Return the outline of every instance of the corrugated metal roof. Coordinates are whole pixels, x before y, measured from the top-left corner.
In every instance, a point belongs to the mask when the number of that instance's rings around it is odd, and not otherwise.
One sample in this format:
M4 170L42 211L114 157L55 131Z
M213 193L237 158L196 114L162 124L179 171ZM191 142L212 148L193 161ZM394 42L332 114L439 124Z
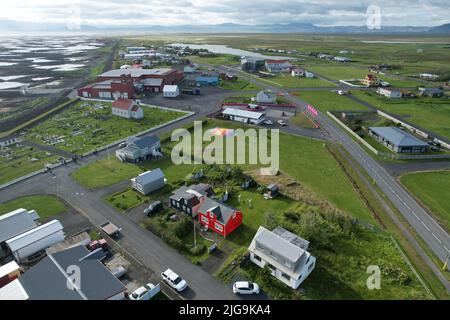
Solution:
M409 133L402 130L396 127L369 127L369 130L375 133L379 136L385 139L393 144L397 146L403 147L418 146L427 146L429 144L415 137Z
M148 184L146 183L151 183L155 181L160 179L164 179L164 174L160 168L156 168L156 169L149 171L143 173L139 175L135 178L137 182L143 185Z
M165 85L163 89L164 92L177 92L178 88L179 89L177 85Z
M231 108L227 108L222 112L224 115L228 115L241 117L253 119L260 119L265 114L257 112L249 111L238 109Z
M30 244L35 242L47 236L59 231L63 230L62 224L57 220L52 220L52 221L32 229L17 236L6 241L6 243L12 252L14 252L29 245Z
M298 246L291 243L279 235L272 232L262 227L260 227L254 239L257 244L260 244L264 247L284 258L294 263L300 259L304 255L306 251Z
M37 226L35 219L35 215L30 213L25 209L21 208L2 215L0 215L0 243L12 238Z
M119 77L122 75L130 75L133 77L137 77L149 75L159 75L163 76L174 69L166 68L161 68L159 69L116 69L108 71L98 76L101 77Z

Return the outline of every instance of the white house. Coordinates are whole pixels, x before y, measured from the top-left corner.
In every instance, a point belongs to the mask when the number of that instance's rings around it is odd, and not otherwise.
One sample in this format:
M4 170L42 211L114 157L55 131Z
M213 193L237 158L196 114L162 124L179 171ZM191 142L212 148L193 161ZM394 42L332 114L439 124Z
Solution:
M340 62L351 62L351 59L346 57L339 56L335 56L334 59L335 61Z
M292 68L291 75L293 77L304 77L305 75L305 70L301 68L294 68L293 70Z
M250 124L258 124L262 123L265 119L265 117L263 113L232 108L226 108L222 113L223 115L227 117L231 120L245 123Z
M423 73L418 76L421 78L421 79L434 81L439 79L440 77L439 75L426 73Z
M0 140L0 146L1 148L16 144L17 143L21 141L21 139L16 137L10 137L12 138L7 138Z
M136 190L145 195L155 191L164 187L166 182L164 174L160 168L156 168L156 169L142 173L136 177L131 179L131 184L132 188Z
M306 71L305 72L305 77L308 78L314 78L315 76L312 72Z
M260 226L249 247L250 256L250 260L258 266L262 268L266 266L270 269L273 276L292 288L297 289L300 285L309 275L313 270L315 266L316 258L307 251L310 242L303 239L281 227L278 227L270 231Z
M379 87L378 86L377 93L384 96L388 98L401 98L403 94L402 93L401 91L391 89L387 88Z
M258 92L256 96L256 101L259 103L277 104L276 94L270 90L263 90L259 92Z
M166 97L177 97L180 95L180 91L178 86L176 85L165 85L163 88L163 96Z
M287 60L272 60L268 59L270 60L266 60L265 65L267 70L270 72L276 73L281 72L288 72L292 67L292 63Z
M32 255L53 245L59 242L64 241L65 237L62 224L57 220L52 220L52 221L34 228L6 241L6 245L17 261L21 262Z
M144 116L143 110L134 100L122 98L117 100L112 103L112 114L118 116L128 119L142 119Z

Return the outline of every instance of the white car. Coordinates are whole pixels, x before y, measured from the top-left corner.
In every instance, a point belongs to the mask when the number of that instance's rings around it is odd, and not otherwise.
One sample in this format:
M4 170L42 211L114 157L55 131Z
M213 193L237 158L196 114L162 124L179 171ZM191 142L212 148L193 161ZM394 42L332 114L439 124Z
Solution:
M129 297L130 300L149 300L155 296L156 294L160 292L159 283L156 287L153 283L149 283L135 290Z
M259 294L260 290L259 286L255 283L246 281L238 281L233 284L233 292L236 294Z
M277 123L282 126L286 126L286 122L282 120L278 120Z
M269 119L268 119L263 122L263 123L267 125L272 125L273 123L273 121Z
M343 90L339 90L336 92L340 95L346 95L347 93L347 92Z
M187 287L187 282L180 277L180 276L170 269L167 269L167 270L161 273L161 276L164 281L170 286L180 292L186 289Z

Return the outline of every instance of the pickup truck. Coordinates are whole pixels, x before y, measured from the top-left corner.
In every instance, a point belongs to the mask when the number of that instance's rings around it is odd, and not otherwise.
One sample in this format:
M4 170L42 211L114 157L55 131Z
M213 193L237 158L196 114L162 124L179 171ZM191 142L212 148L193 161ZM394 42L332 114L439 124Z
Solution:
M187 287L187 282L180 277L180 276L170 269L168 269L160 274L163 280L164 281L171 287L180 292L186 289Z

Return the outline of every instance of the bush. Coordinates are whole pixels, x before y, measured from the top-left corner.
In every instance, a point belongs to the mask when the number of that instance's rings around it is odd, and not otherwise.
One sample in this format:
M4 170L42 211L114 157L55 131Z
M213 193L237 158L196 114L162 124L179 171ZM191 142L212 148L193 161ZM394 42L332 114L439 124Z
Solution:
M177 223L174 229L174 234L179 238L183 238L187 236L190 232L192 227L192 223L189 217L185 216L184 215Z
M206 249L206 246L203 244L198 244L198 245L194 247L195 246L186 246L189 253L195 256L198 256L204 253Z
M167 232L166 232L162 235L162 239L170 246L178 250L182 250L184 247L183 241L175 235L171 233Z

